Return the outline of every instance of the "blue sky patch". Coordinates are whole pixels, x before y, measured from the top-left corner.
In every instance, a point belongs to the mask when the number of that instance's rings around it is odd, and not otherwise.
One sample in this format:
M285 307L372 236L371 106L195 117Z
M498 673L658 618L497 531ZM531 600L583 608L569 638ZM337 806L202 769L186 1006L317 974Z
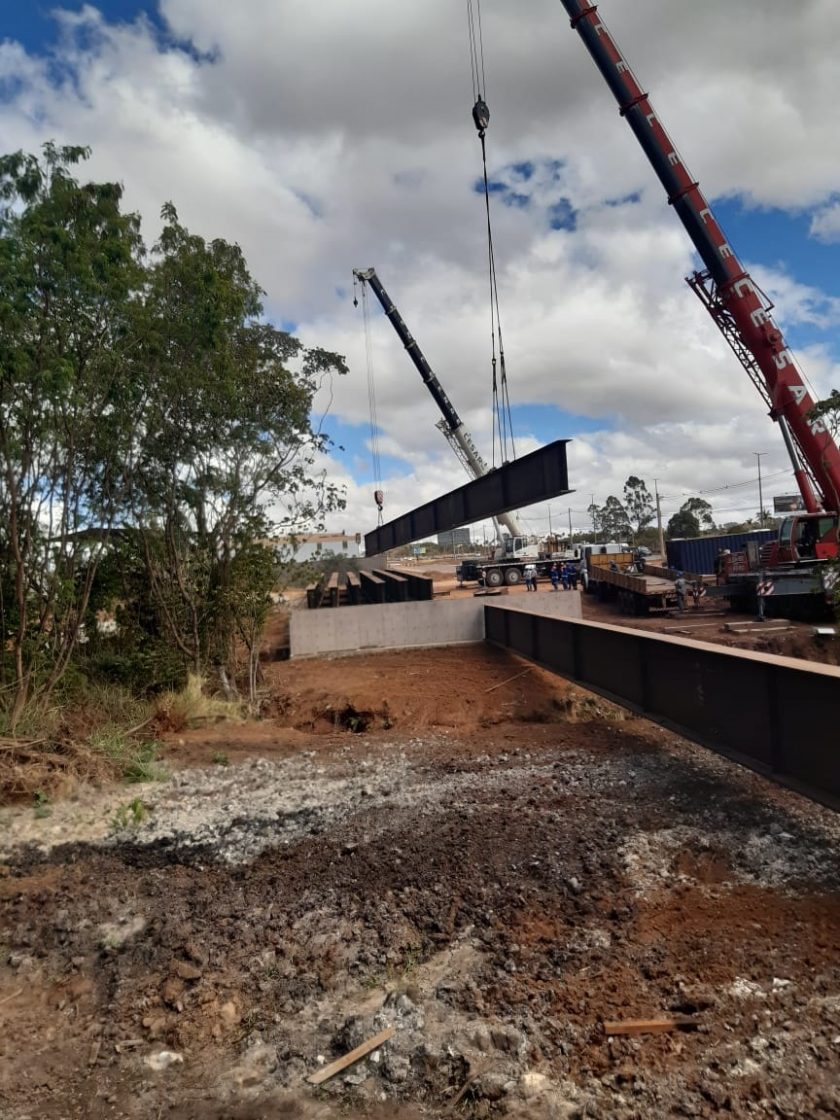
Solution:
M0 33L4 39L11 39L20 42L27 50L40 53L55 43L59 33L59 24L52 14L57 8L77 14L86 6L86 0L56 0L52 3L41 0L13 0L5 5ZM110 22L132 22L141 14L145 14L162 35L166 36L166 28L160 16L158 0L102 0L94 4Z
M577 224L577 213L568 199L564 198L548 207L548 217L550 228L554 230L566 230L571 231L575 229Z
M774 268L782 266L787 273L798 282L821 289L827 295L840 297L840 244L825 244L810 237L810 227L814 210L791 211L765 208L759 209L746 207L738 200L728 199L712 203L714 211L736 253L743 259Z

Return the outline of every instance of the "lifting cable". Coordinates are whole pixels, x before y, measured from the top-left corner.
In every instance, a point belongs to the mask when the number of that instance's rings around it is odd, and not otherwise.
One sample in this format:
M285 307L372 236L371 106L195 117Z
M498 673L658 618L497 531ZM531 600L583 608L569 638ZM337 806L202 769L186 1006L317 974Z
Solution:
M468 23L471 77L474 102L472 116L481 143L488 251L490 304L493 435L493 451L492 466L496 466L496 441L498 437L500 457L503 463L516 458L500 313L490 205L490 189L487 169L486 136L490 115L485 98L486 87L481 12L481 0L466 0Z
M384 493L382 487L382 478L376 396L372 341L369 310L367 298L367 284L361 280L361 299L363 315L366 357L370 434L370 446L375 487L374 498L378 513L377 526L381 526L383 522ZM354 274L354 306L358 306L357 281Z

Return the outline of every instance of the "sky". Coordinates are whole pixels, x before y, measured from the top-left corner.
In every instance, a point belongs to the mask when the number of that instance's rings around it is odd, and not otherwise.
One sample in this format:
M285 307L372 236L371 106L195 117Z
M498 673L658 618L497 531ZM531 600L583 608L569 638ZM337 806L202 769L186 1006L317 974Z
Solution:
M437 409L371 295L368 356L362 310L353 306L352 268L374 266L486 459L492 459L489 303L480 150L474 130L466 14L464 0L238 0L101 0L97 5L68 0L0 0L0 134L4 150L36 150L46 140L92 146L89 176L123 182L127 206L142 213L147 242L157 234L161 204L171 199L192 231L238 242L264 291L267 316L303 340L345 354L351 372L326 386L316 406L336 444L318 466L347 487L347 508L329 518L328 529L366 532L375 526L368 376L375 387L386 520L460 485L467 478L436 425ZM587 506L620 492L629 474L659 483L665 519L693 495L711 501L719 524L757 512L759 452L766 500L796 490L779 433L746 375L683 278L699 266L691 244L558 0L482 0L486 93L492 117L487 139L500 304L517 451L569 438L570 495L522 513L526 527L537 534L571 521L576 531L588 528ZM817 397L840 385L840 162L837 158L836 45L840 40L840 5L834 0L633 0L603 0L598 8L708 198L738 255L776 305L776 317Z

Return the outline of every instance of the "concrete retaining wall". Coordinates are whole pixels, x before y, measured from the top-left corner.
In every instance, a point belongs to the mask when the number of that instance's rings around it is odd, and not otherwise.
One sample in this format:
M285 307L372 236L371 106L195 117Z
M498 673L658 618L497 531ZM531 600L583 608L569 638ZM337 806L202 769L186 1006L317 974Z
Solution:
M294 658L385 649L445 645L482 641L484 637L484 603L482 599L464 599L451 601L412 602L292 612L290 619L290 656Z
M506 609L533 612L545 617L579 618L581 613L579 592L553 592L486 597L445 599L428 602L411 602L329 609L292 611L290 619L290 656L294 658L385 649L448 645L483 641L485 636L484 604L492 602Z

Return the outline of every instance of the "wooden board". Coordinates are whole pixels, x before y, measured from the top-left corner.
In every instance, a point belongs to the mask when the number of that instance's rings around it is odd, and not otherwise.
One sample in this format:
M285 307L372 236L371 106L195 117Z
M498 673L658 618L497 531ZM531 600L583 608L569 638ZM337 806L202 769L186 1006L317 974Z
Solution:
M664 1033L677 1030L689 1030L696 1029L699 1025L698 1021L689 1017L677 1016L668 1019L652 1020L605 1021L603 1025L606 1035L631 1035L647 1033Z
M392 1026L383 1030L347 1054L306 1078L311 1085L320 1085L376 1049L395 1034L396 1028Z

